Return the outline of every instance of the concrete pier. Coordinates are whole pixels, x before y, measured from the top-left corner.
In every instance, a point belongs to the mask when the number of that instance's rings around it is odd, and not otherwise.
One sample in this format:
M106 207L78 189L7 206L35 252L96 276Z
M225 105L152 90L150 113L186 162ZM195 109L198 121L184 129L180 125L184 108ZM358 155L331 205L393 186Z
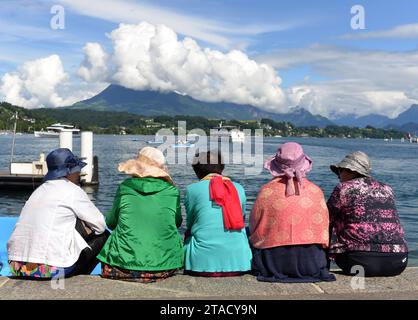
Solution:
M99 276L79 276L65 280L63 289L59 289L59 284L51 285L51 281L37 281L17 280L5 277L0 277L0 299L7 300L24 299L79 299L83 300L96 299L102 300L117 299L133 299L137 300L152 299L163 299L174 300L178 299L197 300L202 299L213 300L291 300L295 299L308 300L339 299L361 300L376 299L392 300L397 299L418 299L418 268L409 268L401 275L396 277L380 278L365 278L364 289L353 289L351 285L353 278L336 273L337 281L333 282L322 282L314 284L286 284L258 282L254 276L246 275L241 277L223 278L206 278L186 276L179 273L175 276L158 283L144 284L104 279Z

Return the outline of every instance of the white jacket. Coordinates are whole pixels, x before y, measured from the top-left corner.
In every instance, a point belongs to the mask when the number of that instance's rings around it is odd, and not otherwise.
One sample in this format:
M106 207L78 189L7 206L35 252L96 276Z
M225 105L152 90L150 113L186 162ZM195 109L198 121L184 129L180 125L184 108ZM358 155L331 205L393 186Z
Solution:
M65 268L71 266L77 261L82 250L89 246L75 229L77 217L85 222L97 234L103 233L106 227L105 220L101 213L90 200L87 195L82 189L66 179L46 181L35 190L23 208L17 223L7 244L8 260L46 264L52 266Z

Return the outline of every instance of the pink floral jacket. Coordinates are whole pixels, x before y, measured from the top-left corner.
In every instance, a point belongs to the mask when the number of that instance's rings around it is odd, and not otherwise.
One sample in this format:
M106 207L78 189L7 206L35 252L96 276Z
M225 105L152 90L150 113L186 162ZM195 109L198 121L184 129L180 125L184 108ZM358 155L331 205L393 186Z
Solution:
M332 193L327 203L330 215L330 249L331 259L335 254L350 251L385 252L389 253L392 252L404 253L409 251L404 236L404 231L399 219L396 207L394 194L391 187L377 181L372 178L358 178L338 184Z

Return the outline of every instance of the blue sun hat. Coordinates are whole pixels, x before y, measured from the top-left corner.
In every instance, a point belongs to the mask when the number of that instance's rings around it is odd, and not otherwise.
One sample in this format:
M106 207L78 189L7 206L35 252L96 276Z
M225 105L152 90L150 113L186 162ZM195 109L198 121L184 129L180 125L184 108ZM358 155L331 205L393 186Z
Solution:
M44 178L44 182L61 178L77 172L81 172L82 168L88 164L82 161L76 156L67 148L59 148L49 153L46 159L48 171Z

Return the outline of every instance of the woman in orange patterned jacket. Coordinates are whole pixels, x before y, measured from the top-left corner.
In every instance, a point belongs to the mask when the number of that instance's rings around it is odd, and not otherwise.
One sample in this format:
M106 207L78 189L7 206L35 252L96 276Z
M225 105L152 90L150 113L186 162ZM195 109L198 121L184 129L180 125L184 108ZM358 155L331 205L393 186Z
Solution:
M302 147L298 143L290 142L282 145L274 156L265 162L265 167L274 177L271 181L264 185L259 192L250 217L250 241L253 251L253 257L252 268L259 281L278 282L307 282L334 281L336 277L328 272L326 251L329 241L329 215L323 193L320 188L306 178L306 174L312 169L312 160L304 154Z

